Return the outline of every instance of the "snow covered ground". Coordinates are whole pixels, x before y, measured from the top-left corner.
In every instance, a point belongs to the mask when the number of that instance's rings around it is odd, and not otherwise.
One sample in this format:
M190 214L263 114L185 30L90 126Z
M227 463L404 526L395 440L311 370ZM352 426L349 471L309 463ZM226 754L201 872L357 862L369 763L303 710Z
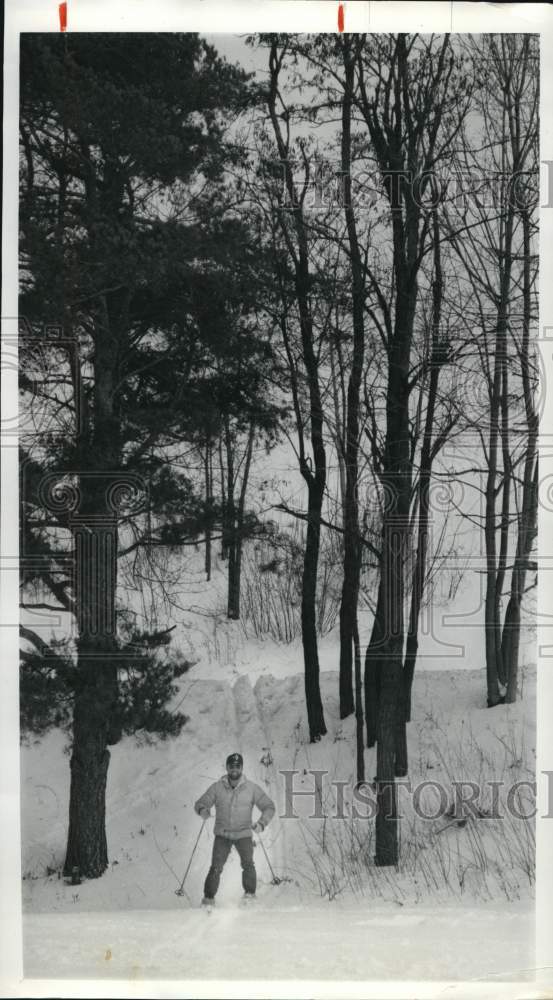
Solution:
M22 748L22 858L24 914L24 964L26 976L218 979L449 979L524 980L534 967L533 866L533 824L504 811L503 819L461 816L461 825L443 814L427 820L416 815L411 795L402 796L401 863L398 871L373 867L374 820L351 818L351 791L346 783L343 810L338 807L334 781L350 782L353 776L354 719L339 720L337 673L325 670L320 680L329 734L317 745L308 744L302 674L236 673L198 666L183 677L179 699L189 719L178 739L155 743L128 738L113 748L108 780L107 821L110 867L102 878L71 887L61 878L68 806L69 764L65 737L59 731ZM490 809L493 780L507 783L500 792L502 807L512 782L532 780L535 768L534 669L524 668L522 702L486 710L484 670L420 672L415 681L413 721L409 726L410 776L413 787L422 781L439 783L448 804L453 801L454 781L471 780L483 786L478 807ZM262 837L273 870L283 881L275 887L261 844L255 852L259 881L257 908L246 911L238 905L241 893L239 861L234 851L224 871L216 909L210 916L197 909L211 852L212 820L202 834L185 888L189 898L175 895L201 825L193 810L194 799L223 772L226 753L236 749L244 753L246 774L267 788L277 804L277 815ZM285 770L293 771L294 790L312 794L294 797L295 818L285 819ZM419 809L431 816L440 812L437 787L419 789ZM367 780L375 774L374 750L365 751ZM313 770L324 771L320 796L315 795ZM523 788L518 805L530 811L529 791Z
M138 910L126 913L86 912L77 920L73 914L34 914L25 916L26 977L121 978L128 980L156 978L236 980L261 979L383 980L388 979L470 979L491 982L533 979L533 917L526 905L473 907L422 907L404 912L392 907L313 903L307 906L289 902L287 886L265 890L255 910L223 905L211 914L183 908L181 912ZM269 907L264 904L269 891L276 897Z

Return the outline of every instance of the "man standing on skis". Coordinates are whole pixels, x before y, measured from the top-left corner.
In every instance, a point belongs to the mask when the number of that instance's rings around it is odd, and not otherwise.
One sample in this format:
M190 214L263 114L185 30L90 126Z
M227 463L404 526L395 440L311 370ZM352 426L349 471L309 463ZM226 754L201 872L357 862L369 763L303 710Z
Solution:
M275 807L268 795L256 784L243 775L243 759L240 753L231 753L226 760L226 774L208 788L195 804L194 809L205 821L210 815L211 806L215 805L215 835L211 865L205 881L203 904L208 905L212 903L219 886L220 876L233 845L238 851L242 868L242 883L246 899L254 899L256 890L256 873L253 857L253 845L252 832L261 833L274 815ZM254 805L261 811L261 817L252 824L252 814Z

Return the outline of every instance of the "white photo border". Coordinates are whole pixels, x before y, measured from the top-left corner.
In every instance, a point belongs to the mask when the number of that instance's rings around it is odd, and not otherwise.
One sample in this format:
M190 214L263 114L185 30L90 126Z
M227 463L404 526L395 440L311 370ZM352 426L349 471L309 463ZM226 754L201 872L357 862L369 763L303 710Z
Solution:
M549 819L537 819L536 981L520 983L460 981L402 982L209 981L24 979L22 949L18 695L18 588L14 583L18 568L17 437L2 438L0 552L0 799L3 839L0 857L0 957L1 995L15 997L217 997L418 997L465 997L531 998L553 994L553 825ZM545 3L395 3L348 0L344 3L345 31L468 32L536 32L541 38L541 112L540 332L550 328L552 350L545 358L547 378L553 375L553 9ZM221 33L239 34L263 31L334 32L338 27L338 0L87 0L67 0L67 28L69 32L129 32L196 31L212 34L215 23ZM12 342L17 326L17 292L19 33L60 31L58 0L5 0L4 105L2 344ZM544 815L547 783L543 771L553 771L553 673L547 649L553 646L543 627L538 626L538 720L538 816ZM17 412L17 371L13 359L2 368L2 420L5 427ZM553 512L541 509L539 520L539 553L553 553ZM552 608L553 590L545 573L539 574L538 615ZM553 455L540 448L540 478L553 474ZM541 426L553 426L553 396L547 393Z

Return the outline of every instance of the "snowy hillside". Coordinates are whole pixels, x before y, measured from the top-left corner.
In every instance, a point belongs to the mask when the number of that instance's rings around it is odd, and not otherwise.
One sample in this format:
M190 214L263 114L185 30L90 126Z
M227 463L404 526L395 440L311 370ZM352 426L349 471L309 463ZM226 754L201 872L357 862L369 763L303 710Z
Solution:
M127 738L113 748L108 780L107 823L110 867L102 878L71 887L61 877L68 806L69 758L59 731L22 749L22 850L26 972L55 975L175 976L241 979L247 967L236 968L236 955L248 953L247 976L330 978L343 976L340 955L328 946L339 927L351 978L379 978L391 956L388 941L393 940L394 976L465 978L470 954L471 975L521 976L520 970L533 966L533 825L506 812L503 819L442 815L430 821L414 814L412 796L399 797L403 810L400 870L377 869L372 866L374 821L349 816L350 791L346 785L344 816L337 817L335 781L351 782L353 774L353 719L339 720L337 674L324 671L321 684L329 734L319 745L308 744L302 675L217 678L194 676L195 668L183 680L179 697L189 720L178 739L154 743ZM452 802L452 781L472 780L485 788L477 803L482 812L490 809L490 781L514 782L533 778L535 754L534 671L526 669L521 703L486 710L483 671L425 672L416 676L413 720L409 728L410 776L413 787L422 781L439 782ZM254 851L259 879L257 910L252 915L237 909L241 893L239 860L234 851L222 876L216 911L209 916L196 910L210 858L213 820L206 824L185 887L189 898L175 896L200 827L192 802L223 771L226 754L235 748L244 754L246 774L266 788L277 803L277 815L262 837L274 873L284 881L275 886L261 845ZM313 770L325 770L322 799L296 796L292 806L298 818L285 819L284 770L296 770L294 790L314 791ZM428 786L419 793L419 806L428 816L439 812L436 790ZM365 751L368 779L375 772L374 750ZM431 927L439 914L442 946ZM309 818L316 802L322 819ZM257 934L252 961L251 934Z

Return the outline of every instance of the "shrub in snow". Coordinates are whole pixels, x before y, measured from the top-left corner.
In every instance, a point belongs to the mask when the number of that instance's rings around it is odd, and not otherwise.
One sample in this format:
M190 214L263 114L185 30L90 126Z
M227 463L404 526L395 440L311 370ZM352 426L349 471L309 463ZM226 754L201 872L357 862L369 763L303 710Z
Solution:
M247 636L252 634L257 638L268 636L277 642L290 643L301 634L301 603L303 566L305 543L305 531L301 525L294 525L292 529L282 531L245 548L242 571L242 625ZM341 593L341 566L340 541L332 531L322 534L317 587L317 631L322 636L331 631L338 619Z

